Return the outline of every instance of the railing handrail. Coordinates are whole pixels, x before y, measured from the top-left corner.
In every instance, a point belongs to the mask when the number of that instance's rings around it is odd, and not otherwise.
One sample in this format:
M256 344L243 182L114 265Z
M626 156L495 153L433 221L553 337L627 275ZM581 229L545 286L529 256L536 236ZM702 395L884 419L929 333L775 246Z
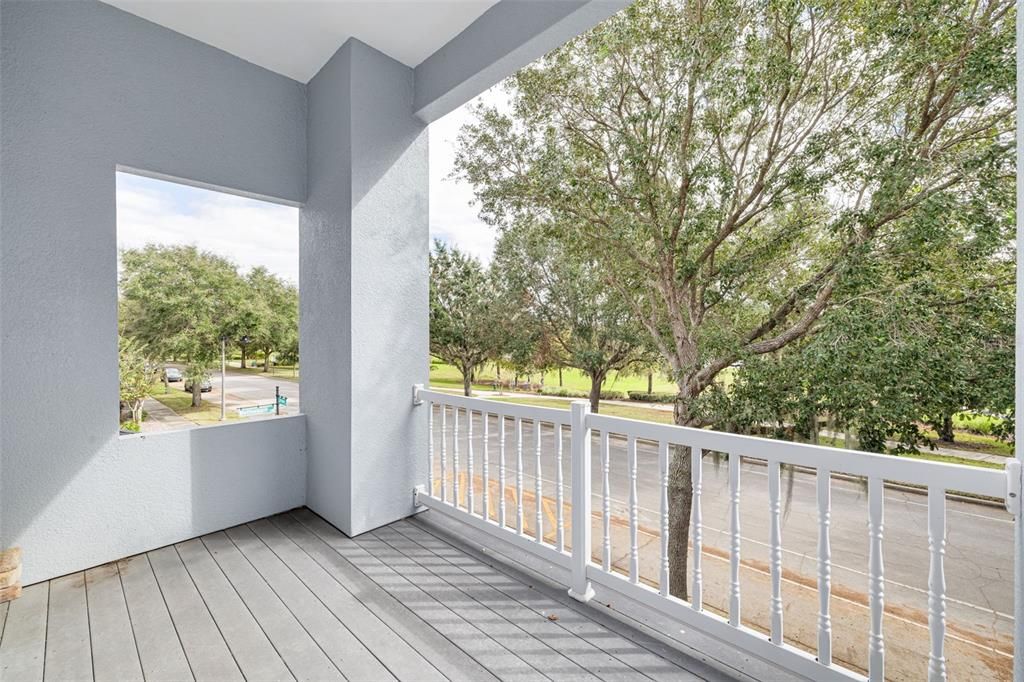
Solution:
M885 674L883 615L885 611L883 543L886 480L927 488L929 681L945 680L946 592L945 582L946 494L950 490L1004 499L1012 515L1020 514L1020 461L1008 457L1005 470L898 457L590 413L587 401L574 401L568 410L455 395L415 386L414 404L429 403L427 486L418 488L417 499L427 507L452 515L569 571L569 594L586 603L594 594L592 582L807 678L819 680L864 679L861 675L832 662L830 496L833 473L867 479L868 599L870 626L867 636L869 666L868 679L882 681ZM780 477L781 464L810 469L816 477L818 522L818 571L817 658L783 641L782 587L783 559ZM769 638L745 626L740 617L740 487L742 459L767 462L771 625ZM701 482L704 454L717 452L729 454L729 602L727 618L704 611L701 596ZM690 447L692 494L691 522L695 551L691 602L679 601L669 590L669 447ZM638 546L637 442L657 443L660 541L658 589L640 581ZM628 484L629 576L612 571L609 533L609 436L625 439ZM483 511L477 512L472 491L479 482L473 475L473 413L479 414L483 424L482 454L486 468L490 418L497 418L500 512L495 519L484 501ZM543 537L541 430L555 435L557 455L557 542L552 544ZM565 425L570 435L572 546L567 551L563 543L561 459ZM516 489L512 492L515 526L505 516L506 425L511 418ZM466 415L467 492L465 505L459 499L459 410ZM531 428L534 491L523 491L523 424ZM591 500L596 493L602 501L603 532L599 548L592 547ZM440 497L434 492L434 405L440 408ZM601 433L597 446L602 490L593 490L591 449L594 431ZM524 492L534 495L535 517L532 537L524 523ZM452 457L452 486L448 485L445 445L450 437ZM484 467L483 490L487 491L492 480ZM593 549L600 550L604 561L594 561ZM452 415L450 435L444 417ZM1018 638L1024 622L1014 624ZM454 489L454 498L447 498L447 487Z
M587 412L587 428L616 435L631 435L643 441L660 442L718 452L734 452L743 457L817 469L827 468L835 473L864 477L878 477L886 480L956 490L960 492L1004 499L1007 493L1007 477L1003 470L866 452L828 446L792 442L747 435L652 422ZM477 411L570 426L570 410L512 403L477 397L468 397L422 388L418 393L420 399Z
M1005 498L1007 490L1007 476L1002 470L865 452L834 447L786 441L718 431L658 423L591 413L588 417L588 427L600 431L607 429L611 434L628 434L640 439L655 442L664 441L668 443L718 452L735 453L743 457L817 469L828 469L835 473L866 477L875 477L898 482L955 489L960 492Z

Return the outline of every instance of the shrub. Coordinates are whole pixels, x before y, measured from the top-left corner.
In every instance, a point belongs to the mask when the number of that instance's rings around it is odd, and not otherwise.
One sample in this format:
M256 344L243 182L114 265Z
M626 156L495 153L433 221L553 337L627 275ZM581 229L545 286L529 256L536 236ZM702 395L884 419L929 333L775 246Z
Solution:
M643 402L664 403L668 404L674 402L675 398L675 394L671 393L649 393L641 391L630 391L628 395L629 399L635 401Z
M983 414L971 412L956 413L953 417L953 422L954 428L967 431L971 433L990 436L994 436L1000 433L1003 420L999 418Z
M559 397L574 398L585 398L589 397L588 393L582 391L574 390L563 387L545 387L540 391L542 395L547 395Z
M121 431L137 433L139 432L141 428L139 423L135 421L130 420L120 423L120 429Z

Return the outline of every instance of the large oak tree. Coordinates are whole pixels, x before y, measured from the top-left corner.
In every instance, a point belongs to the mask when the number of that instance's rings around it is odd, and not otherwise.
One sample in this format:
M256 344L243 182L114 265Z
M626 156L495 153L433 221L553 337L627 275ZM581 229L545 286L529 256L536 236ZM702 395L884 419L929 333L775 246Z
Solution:
M700 400L724 369L746 358L777 352L813 331L848 281L864 271L863 264L896 245L907 219L952 197L984 196L986 185L1009 171L1013 145L1014 21L1012 0L950 0L810 3L791 0L642 0L518 74L508 83L510 110L482 107L460 136L456 172L474 185L484 219L503 229L525 219L564 226L563 242L597 258L608 281L624 293L671 370L676 383L675 422L700 427L711 421ZM671 590L686 597L686 563L691 497L689 457L675 454L671 474Z

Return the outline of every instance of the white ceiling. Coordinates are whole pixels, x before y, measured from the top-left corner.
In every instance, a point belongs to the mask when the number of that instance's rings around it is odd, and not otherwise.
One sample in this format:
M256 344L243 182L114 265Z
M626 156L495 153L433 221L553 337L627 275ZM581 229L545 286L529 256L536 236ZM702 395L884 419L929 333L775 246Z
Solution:
M223 50L263 67L305 83L309 81L349 37L354 37L411 67L416 66L458 34L498 0L104 0L109 4Z

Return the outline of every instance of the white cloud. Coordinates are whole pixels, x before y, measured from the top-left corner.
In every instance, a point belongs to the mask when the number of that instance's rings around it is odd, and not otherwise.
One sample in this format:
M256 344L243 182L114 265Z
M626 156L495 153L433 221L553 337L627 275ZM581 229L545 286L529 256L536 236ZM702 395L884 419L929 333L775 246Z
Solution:
M232 260L243 273L260 264L282 278L298 284L298 209L206 190L124 174L118 172L117 194L118 249L142 247L149 243L168 244L190 244Z
M472 189L469 185L448 177L453 171L457 137L460 127L471 120L470 105L481 102L491 106L505 107L508 99L498 85L474 100L431 124L429 132L430 140L430 211L429 220L431 237L440 239L478 257L487 264L491 259L497 234L494 229L480 221Z

